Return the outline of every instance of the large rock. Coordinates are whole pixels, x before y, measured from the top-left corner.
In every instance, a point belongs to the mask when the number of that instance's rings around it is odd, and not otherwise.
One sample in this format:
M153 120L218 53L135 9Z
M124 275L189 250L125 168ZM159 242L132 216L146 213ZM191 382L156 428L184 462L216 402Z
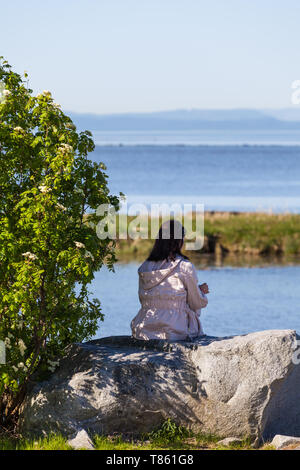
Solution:
M138 433L150 431L169 417L178 423L198 431L217 434L223 436L250 437L257 442L261 438L268 439L277 434L300 436L300 367L294 364L292 358L297 336L293 330L272 330L225 338L202 337L194 342L170 342L158 340L142 341L125 336L105 338L68 347L59 367L47 381L36 384L26 399L21 417L21 430L26 434L37 435L59 431L68 436L82 429L95 433Z
M300 444L300 438L299 438L292 436L276 435L273 439L271 443L272 447L273 446L278 450L282 449L293 444Z

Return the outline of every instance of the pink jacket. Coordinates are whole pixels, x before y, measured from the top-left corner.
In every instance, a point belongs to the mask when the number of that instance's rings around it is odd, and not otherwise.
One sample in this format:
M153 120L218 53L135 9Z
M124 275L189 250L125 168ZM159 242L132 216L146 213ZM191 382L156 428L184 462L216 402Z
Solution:
M201 292L198 286L198 281L196 271L192 263L179 256L173 261L162 261L158 262L146 261L142 264L138 270L139 278L139 297L141 304L141 308L131 323L132 335L137 338L145 340L152 339L165 339L173 341L194 338L203 334L203 332L199 318L201 311L208 303L206 295Z

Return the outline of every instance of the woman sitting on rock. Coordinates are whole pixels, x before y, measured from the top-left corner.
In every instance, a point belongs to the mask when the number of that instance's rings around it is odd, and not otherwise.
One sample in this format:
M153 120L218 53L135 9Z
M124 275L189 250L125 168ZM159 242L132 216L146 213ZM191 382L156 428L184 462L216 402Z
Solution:
M210 292L206 283L199 286L195 267L181 252L184 239L184 229L178 221L170 220L162 225L150 255L138 270L139 278L139 297L141 304L141 308L131 323L132 334L135 338L144 340L155 339L163 339L172 341L181 340L189 340L204 334L201 325L199 318L202 308L206 307L208 301L206 295Z

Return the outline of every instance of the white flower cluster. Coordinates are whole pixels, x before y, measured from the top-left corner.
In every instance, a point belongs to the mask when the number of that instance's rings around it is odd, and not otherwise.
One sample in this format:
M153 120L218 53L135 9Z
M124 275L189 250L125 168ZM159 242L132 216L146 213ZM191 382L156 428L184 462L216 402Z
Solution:
M19 339L18 342L19 349L22 356L24 356L25 350L27 349L25 344L24 343L22 339Z
M56 206L60 209L64 211L68 210L67 209L66 207L59 203L57 203Z
M72 130L76 130L76 126L72 123L67 123L66 122L65 127Z
M58 109L62 108L61 107L61 105L57 103L53 103L53 106Z
M2 93L3 96L6 97L10 96L11 95L11 91L6 89L4 89Z
M17 373L21 368L25 373L28 369L28 368L23 362L19 362L17 366L14 366L13 364L12 369Z
M61 145L58 150L60 151L64 154L73 152L73 147L71 145L65 143L61 144Z
M55 361L47 360L49 361L47 361L49 365L48 370L51 370L49 371L54 372L56 368L59 364L59 360Z
M86 251L85 254L85 258L91 258L92 260L93 261L94 261L94 257L90 251Z
M26 372L28 368L26 366L23 362L19 362L21 363L18 363L18 369L23 369L24 371L25 372Z
M74 241L75 244L77 248L85 248L85 245L83 243L76 241Z
M34 254L30 252L24 252L26 253L22 253L22 256L26 257L31 260L35 260L39 258Z
M16 341L18 345L18 347L22 356L24 356L25 352L25 351L27 348L23 340L21 339L17 339ZM11 340L13 337L14 336L10 333L7 334L9 335L5 338L4 343L6 348L11 349L12 347Z
M37 94L36 98L37 97L39 99L45 96L51 98L51 92L47 90L45 90L41 93Z
M22 127L18 126L14 128L14 131L19 132L23 132L24 130Z
M86 250L85 253L85 258L91 258L93 262L94 261L94 257L90 251ZM75 241L74 244L75 242L76 247L80 249L80 248L84 248L85 250L85 245L83 243Z
M51 191L51 188L48 187L44 185L40 185L42 186L39 186L39 190L43 193L47 193Z

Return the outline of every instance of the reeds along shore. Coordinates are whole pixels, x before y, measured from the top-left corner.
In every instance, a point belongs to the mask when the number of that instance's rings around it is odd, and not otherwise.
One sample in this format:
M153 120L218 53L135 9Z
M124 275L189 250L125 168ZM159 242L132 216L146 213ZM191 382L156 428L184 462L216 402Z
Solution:
M190 258L194 258L202 254L219 258L233 257L238 258L244 257L248 259L255 258L295 258L300 257L300 214L277 214L241 212L204 212L204 247L197 252L186 252ZM130 261L130 259L143 259L149 254L154 240L150 238L146 239L141 238L135 239L117 239L117 256L120 261ZM128 225L131 220L129 216Z

